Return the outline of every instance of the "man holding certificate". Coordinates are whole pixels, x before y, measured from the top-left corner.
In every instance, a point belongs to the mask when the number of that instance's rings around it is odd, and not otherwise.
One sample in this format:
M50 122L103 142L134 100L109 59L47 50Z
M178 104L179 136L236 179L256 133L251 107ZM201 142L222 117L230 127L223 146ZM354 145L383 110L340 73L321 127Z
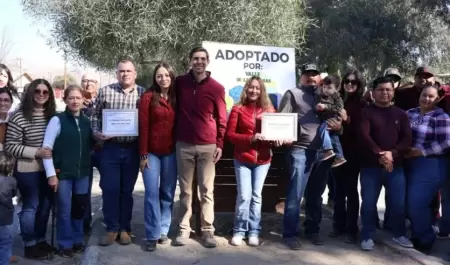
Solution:
M308 188L306 192L306 223L305 234L312 243L316 245L322 245L323 243L319 236L319 226L321 219L321 210L322 202L321 195L323 194L333 159L321 161L317 158L317 151L322 148L322 143L319 131L321 121L315 110L315 90L320 79L318 77L320 73L315 64L306 64L302 66L300 80L303 83L296 88L289 90L284 94L280 104L279 111L282 113L297 113L298 120L297 141L284 143L291 144L287 155L289 164L289 180L284 213L284 226L283 237L288 247L294 250L298 250L302 246L298 239L299 232L298 227L301 200L305 192L306 186L308 183ZM327 121L329 129L336 130L340 130L340 124L337 120L331 119Z
M135 84L137 74L133 62L127 58L118 62L116 71L118 83L111 84L100 89L94 105L95 109L92 118L91 123L94 136L97 140L104 141L104 145L100 165L101 178L100 185L102 191L104 222L107 234L100 239L99 245L107 246L113 244L119 234L121 244L126 245L131 243L130 233L133 204L133 199L132 195L139 171L139 161L137 137L138 133L138 102L145 89Z

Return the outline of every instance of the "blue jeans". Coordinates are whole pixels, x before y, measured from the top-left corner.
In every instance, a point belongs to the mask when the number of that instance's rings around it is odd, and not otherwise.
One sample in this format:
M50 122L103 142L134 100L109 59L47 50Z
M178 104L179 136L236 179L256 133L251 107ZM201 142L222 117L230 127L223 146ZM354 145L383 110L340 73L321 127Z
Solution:
M322 196L326 188L328 178L331 173L331 166L335 159L329 159L325 161L321 161L317 158L321 157L319 153L313 165L308 182L306 187L305 194L305 212L306 216L305 227L304 235L311 235L318 234L320 230L320 224L322 220L322 207L323 201Z
M411 234L413 239L418 240L423 244L432 244L435 240L435 234L432 226L431 203L434 197L446 180L448 175L448 159L444 157L424 158L426 157L417 157L407 161L408 173L407 177L408 183L408 187L407 208L411 223ZM389 192L389 196L391 196L396 192ZM392 222L395 219L390 217Z
M92 221L92 213L91 196L93 180L94 171L94 167L98 169L100 169L100 162L101 150L97 150L99 151L93 151L92 155L91 156L91 166L89 174L89 183L88 196L88 200L87 204L85 208L85 215L84 220L85 226L90 226L90 225Z
M177 180L177 165L175 153L168 155L156 155L149 153L148 156L148 168L145 168L143 174L143 178L145 189L144 211L145 227L147 240L158 240L162 235L167 235L171 224L172 210Z
M133 199L133 192L139 170L139 162L138 147L137 143L126 145L109 142L104 144L100 165L101 178L100 179L100 186L102 190L103 208L104 222L107 232L131 232L131 223L134 200Z
M376 206L383 184L389 193L387 204L390 206L390 223L394 237L406 236L405 217L405 205L406 183L404 172L402 167L394 167L393 172L388 172L383 168L362 168L360 176L362 205L361 203L361 217L362 223L361 236L361 240L374 239L376 228L377 215L378 215Z
M9 260L11 256L12 252L13 238L13 230L12 225L8 225L4 226L0 226L0 265L10 265Z
M300 205L314 162L316 159L316 151L304 149L296 147L290 147L287 156L287 161L289 172L289 181L287 187L287 193L284 212L284 224L283 237L286 238L298 236L299 233L298 226L300 216Z
M238 235L245 236L246 232L248 232L248 236L258 236L261 229L260 225L262 200L262 192L264 184L270 165L271 164L257 165L244 163L234 160L235 171L237 187L237 193L234 225L233 230L233 234Z
M71 249L74 244L79 244L83 242L84 233L83 230L83 220L85 212L85 208L87 201L89 185L89 177L87 176L82 178L73 180L69 179L59 180L56 205L57 209L56 238L59 249Z
M442 215L440 219L439 220L439 229L441 233L446 234L450 234L450 180L446 180L444 184L441 189L441 197Z
M322 122L319 128L319 133L321 137L322 141L322 149L325 150L333 150L335 154L336 158L344 158L343 150L340 141L339 137L336 133L328 131L327 128L327 124L326 122Z
M18 188L22 197L22 210L19 215L21 234L25 247L32 246L38 243L46 241L47 224L49 219L50 211L53 200L54 193L48 184L45 172L34 172L26 173L16 172L15 174L18 184Z

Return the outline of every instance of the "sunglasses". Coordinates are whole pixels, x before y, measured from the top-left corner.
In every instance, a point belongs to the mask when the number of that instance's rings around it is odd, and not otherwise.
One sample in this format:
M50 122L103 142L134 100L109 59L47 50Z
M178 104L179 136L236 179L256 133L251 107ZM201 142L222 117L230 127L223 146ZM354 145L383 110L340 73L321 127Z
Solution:
M49 95L49 91L47 90L43 90L37 89L34 91L35 95L45 95L43 96Z
M343 82L344 84L357 85L358 83L358 81L357 80L353 80L345 79Z

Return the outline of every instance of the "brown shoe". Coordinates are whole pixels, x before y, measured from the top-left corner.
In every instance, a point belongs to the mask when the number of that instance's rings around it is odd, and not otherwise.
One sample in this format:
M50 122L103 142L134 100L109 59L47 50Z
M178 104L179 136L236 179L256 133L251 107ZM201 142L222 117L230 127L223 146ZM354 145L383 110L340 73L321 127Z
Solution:
M118 232L107 232L106 235L102 236L100 239L98 244L101 246L108 246L114 243L117 237Z
M11 264L18 263L19 262L19 258L16 256L11 256L9 262Z
M324 150L320 159L322 161L328 160L329 159L335 156L335 154L333 150L326 150L325 152Z
M120 236L120 241L119 241L121 245L127 245L131 243L131 240L130 233L126 232L120 232L119 238Z
M336 158L331 167L333 168L338 167L347 162L346 159L342 158Z

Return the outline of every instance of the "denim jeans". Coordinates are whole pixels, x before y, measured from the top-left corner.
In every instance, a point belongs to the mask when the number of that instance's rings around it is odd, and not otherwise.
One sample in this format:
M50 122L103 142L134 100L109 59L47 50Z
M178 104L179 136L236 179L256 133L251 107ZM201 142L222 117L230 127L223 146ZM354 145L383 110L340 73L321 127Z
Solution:
M285 204L283 225L284 223L283 238L296 237L299 233L298 228L300 216L300 204L303 197L308 180L315 160L317 152L313 150L309 150L296 147L290 147L287 156L287 164L289 171L289 179L287 187L287 194Z
M353 159L348 159L346 163L339 167L332 169L332 173L334 182L335 195L334 200L333 223L333 227L336 231L353 235L357 235L358 231L359 204L358 181L360 172L359 163Z
M69 179L59 180L56 205L57 209L56 238L59 250L70 249L73 245L82 243L84 238L83 223L85 211L85 207L87 200L89 185L89 177L87 176L82 178L73 180Z
M417 157L407 161L408 173L407 177L408 181L407 190L408 188L407 208L411 223L411 234L413 239L418 240L423 244L432 244L435 240L435 234L432 225L431 202L436 194L447 178L448 174L448 160L444 157L435 157L431 158L421 157ZM391 196L396 192L392 192L388 194ZM391 218L394 219L391 212Z
M339 136L334 132L330 132L327 128L327 123L323 121L319 128L319 133L321 137L323 145L322 144L322 149L325 150L333 150L335 154L336 158L344 158L343 150L340 141Z
M168 155L157 155L150 153L148 155L148 168L145 168L143 174L143 178L145 189L144 212L145 227L147 240L158 240L162 234L167 235L171 224L172 210L177 180L177 165L175 153Z
M244 163L234 160L235 173L236 177L237 189L235 216L233 231L234 234L244 236L248 231L248 236L258 236L261 229L260 225L262 200L262 192L264 184L270 165L270 164L259 165Z
M100 186L102 190L103 208L104 222L107 232L131 232L131 223L134 200L133 193L139 170L139 162L138 147L137 143L126 145L109 142L104 144L100 165L101 178L100 179Z
M378 215L376 206L383 184L389 193L388 201L387 203L390 208L390 222L394 237L406 236L405 217L405 205L406 183L403 167L394 167L393 172L387 172L384 168L378 167L380 168L362 168L360 176L362 202L361 207L361 219L362 221L361 240L374 239L376 228L376 216Z
M4 226L0 226L0 265L9 265L9 260L11 256L12 252L13 238L13 230L12 225L8 225Z
M89 178L88 201L86 205L85 210L84 225L89 227L92 221L92 213L91 196L93 180L94 171L94 167L98 169L99 170L100 168L101 150L97 150L99 151L93 151L92 155L91 156L91 166L89 174Z
M36 245L35 244L46 241L47 224L49 219L50 211L54 198L54 193L48 184L45 172L32 172L26 173L16 172L15 174L18 184L18 188L22 197L22 209L19 215L21 234L25 247Z
M441 195L442 216L439 220L439 231L444 234L450 234L450 179L447 179L442 187L440 191Z
M305 235L312 235L320 233L320 224L322 220L322 207L323 201L322 196L325 190L329 175L331 174L331 166L335 159L329 159L325 161L321 161L317 158L321 157L319 153L314 162L306 188L305 193L305 213L306 217L305 224L305 229L304 231Z

